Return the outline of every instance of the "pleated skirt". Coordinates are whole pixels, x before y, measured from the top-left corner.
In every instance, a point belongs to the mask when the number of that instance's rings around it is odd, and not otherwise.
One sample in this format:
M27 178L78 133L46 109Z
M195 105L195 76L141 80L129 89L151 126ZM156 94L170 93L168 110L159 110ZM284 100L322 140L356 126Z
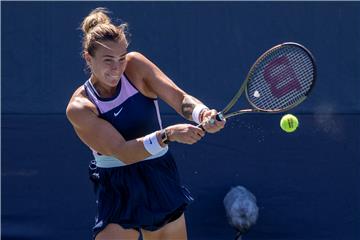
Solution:
M96 196L97 212L93 229L93 238L110 223L116 223L126 229L133 229L137 230L144 229L149 231L153 231L157 230L170 222L174 221L182 215L186 208L193 200L193 198L187 188L181 184L177 166L170 152L163 156L155 159L142 161L137 163L120 167L106 168L102 168L91 166L89 172L90 178L93 182Z

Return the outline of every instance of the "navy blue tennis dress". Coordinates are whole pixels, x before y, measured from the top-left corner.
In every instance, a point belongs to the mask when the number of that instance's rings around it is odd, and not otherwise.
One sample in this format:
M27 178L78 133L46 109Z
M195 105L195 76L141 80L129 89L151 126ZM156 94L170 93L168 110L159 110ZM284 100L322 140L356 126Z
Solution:
M180 217L189 203L194 200L187 189L181 185L176 164L167 147L157 155L149 157L143 161L128 165L115 157L102 155L93 150L94 159L91 164L89 172L94 184L97 202L97 212L93 229L94 237L110 223L116 223L127 229L135 229L139 232L140 228L151 231L157 230L166 224ZM142 95L131 83L126 76L122 74L115 96L111 98L101 98L89 80L85 82L84 86L88 97L96 106L99 112L99 117L111 123L121 134L126 140L130 140L147 135L162 128L158 104L157 100Z

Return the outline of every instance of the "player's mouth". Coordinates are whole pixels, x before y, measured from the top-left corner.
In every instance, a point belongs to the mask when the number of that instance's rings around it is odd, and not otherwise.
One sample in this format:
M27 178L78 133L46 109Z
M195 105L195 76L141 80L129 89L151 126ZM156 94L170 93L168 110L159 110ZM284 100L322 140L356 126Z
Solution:
M107 79L112 83L116 83L120 80L120 76L116 75L107 75Z

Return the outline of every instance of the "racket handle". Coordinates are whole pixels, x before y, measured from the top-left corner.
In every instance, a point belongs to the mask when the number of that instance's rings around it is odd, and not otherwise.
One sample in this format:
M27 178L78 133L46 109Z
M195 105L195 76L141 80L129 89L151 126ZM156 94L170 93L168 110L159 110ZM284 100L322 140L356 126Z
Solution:
M225 118L221 112L220 112L215 116L217 117L215 117L217 121L221 121L225 119ZM202 123L198 124L197 127L199 127L204 131L206 131L202 125Z
M220 112L216 115L216 120L221 121L225 119L224 115Z

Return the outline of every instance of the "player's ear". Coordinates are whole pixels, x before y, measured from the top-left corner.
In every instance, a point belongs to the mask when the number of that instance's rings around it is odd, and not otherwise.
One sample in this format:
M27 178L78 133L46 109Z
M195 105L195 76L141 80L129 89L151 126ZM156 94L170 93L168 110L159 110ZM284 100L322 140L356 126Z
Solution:
M92 58L92 56L86 51L84 51L83 54L83 56L88 66L91 66Z

